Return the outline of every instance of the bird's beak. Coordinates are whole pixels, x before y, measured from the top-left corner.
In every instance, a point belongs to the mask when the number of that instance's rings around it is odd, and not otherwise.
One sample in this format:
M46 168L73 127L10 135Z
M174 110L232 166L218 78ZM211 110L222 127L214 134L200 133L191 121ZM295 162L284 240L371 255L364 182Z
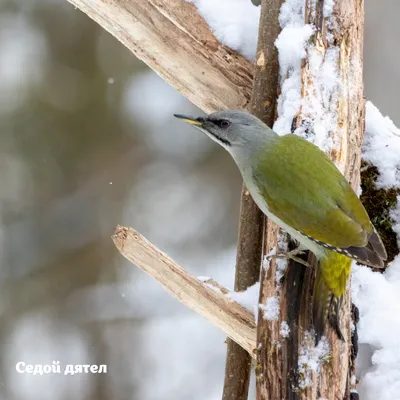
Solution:
M188 116L178 114L174 114L174 115L176 118L184 120L186 122L195 126L201 127L205 120L204 118L200 117L196 118Z

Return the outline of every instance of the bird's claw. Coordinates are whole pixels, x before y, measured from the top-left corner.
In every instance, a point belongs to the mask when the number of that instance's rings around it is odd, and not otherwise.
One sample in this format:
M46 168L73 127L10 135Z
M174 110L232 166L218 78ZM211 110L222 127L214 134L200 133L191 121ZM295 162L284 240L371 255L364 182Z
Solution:
M274 254L267 256L267 260L269 261L273 259L279 259L277 258L284 259L290 259L307 267L311 267L311 265L302 259L296 256L305 254L305 253L302 249L298 248L295 249L288 252Z

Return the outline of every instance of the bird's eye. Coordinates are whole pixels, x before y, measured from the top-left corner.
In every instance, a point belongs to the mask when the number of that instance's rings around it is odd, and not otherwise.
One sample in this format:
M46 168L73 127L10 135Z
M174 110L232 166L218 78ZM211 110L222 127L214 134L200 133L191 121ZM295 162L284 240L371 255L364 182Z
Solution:
M222 129L225 129L229 127L230 126L230 122L226 120L220 120L217 125Z

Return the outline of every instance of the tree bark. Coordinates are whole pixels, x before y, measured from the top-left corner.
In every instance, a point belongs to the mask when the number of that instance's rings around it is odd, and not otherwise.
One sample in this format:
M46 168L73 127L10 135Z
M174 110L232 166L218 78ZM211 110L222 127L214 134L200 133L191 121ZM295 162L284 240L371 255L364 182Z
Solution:
M299 366L300 354L311 350L314 346L314 340L309 333L312 327L310 315L314 276L314 270L293 262L289 263L283 283L276 279L276 265L273 261L267 270L263 270L261 286L260 303L264 305L269 297L279 298L280 308L279 320L274 321L263 319L261 310L259 314L258 337L259 349L257 367L257 399L300 399L315 400L322 398L338 400L349 399L350 376L352 372L350 318L350 290L348 290L340 312L340 323L346 340L341 342L331 328L327 326L326 333L330 347L330 354L327 360L321 360L321 370L317 374L308 363ZM341 89L336 106L337 112L337 126L333 126L329 134L336 146L336 150L331 150L329 155L357 191L359 182L360 151L364 133L364 105L362 71L362 57L364 13L362 0L355 0L348 2L335 1L333 18L336 23L329 26L323 12L323 1L307 2L305 20L318 28L312 39L313 51L325 58L326 54L334 47L338 48L339 55L337 61ZM318 98L314 71L308 53L302 65L302 90L303 104L310 98ZM264 253L277 246L277 227L268 221ZM290 336L284 339L280 333L282 321L287 322L290 328ZM300 110L296 123L300 127L302 120L311 120L306 110ZM309 262L315 264L313 256L309 254Z
M283 0L267 0L262 4L260 20L258 44L252 94L249 111L270 126L274 124L279 72L278 53L274 43L280 32L279 17L280 8ZM264 223L264 216L251 197L244 185L242 191L239 234L235 281L235 290L241 291L259 281L262 255L262 247ZM241 347L228 338L227 356L223 396L223 400L247 400L251 371L251 356Z

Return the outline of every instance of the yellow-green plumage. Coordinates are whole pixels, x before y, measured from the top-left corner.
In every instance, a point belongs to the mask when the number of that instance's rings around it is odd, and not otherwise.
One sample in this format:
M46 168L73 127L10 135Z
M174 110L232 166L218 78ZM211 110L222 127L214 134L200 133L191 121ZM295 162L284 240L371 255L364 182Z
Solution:
M295 231L304 235L323 247L337 251L359 261L379 268L383 266L382 260L386 259L386 252L361 202L347 181L329 158L319 148L307 141L295 135L277 136L274 141L258 151L254 157L253 178L257 188L267 207L269 212Z
M365 210L360 201L344 177L328 157L318 148L309 142L295 135L287 135L278 138L272 145L260 150L259 156L254 159L258 165L254 170L254 178L257 183L270 211L286 224L299 231L315 239L339 248L344 248L352 246L362 247L367 245L369 236L373 233L373 227Z
M313 309L313 317L317 340L322 336L327 318L331 316L331 324L340 338L343 338L340 328L339 321L339 308L346 291L347 284L350 274L352 261L347 257L332 251L327 251L326 256L318 260L315 282Z
M351 266L351 258L365 264L380 268L384 266L383 262L387 257L385 249L361 202L345 178L330 159L317 147L304 139L292 134L279 136L257 118L245 112L225 110L195 119L180 115L176 116L196 126L229 151L239 168L248 189L256 203L267 216L285 230L304 247L312 251L318 259L314 297L314 322L318 337L322 334L328 312L333 309L336 316L336 330L341 337L338 321L339 306L345 292Z
M328 251L326 256L320 260L320 265L323 279L328 289L334 296L339 298L345 294L348 277L350 273L351 267L351 260L347 257L337 253L330 251Z
M340 337L342 337L338 321L340 302L346 291L346 287L351 268L351 261L349 257L376 267L383 267L382 259L386 258L385 250L361 202L345 178L327 156L318 148L309 142L295 135L287 135L280 137L276 137L275 141L260 149L254 160L257 165L253 170L254 180L268 209L268 214L272 215L292 229L289 233L302 243L304 235L314 243L312 248L318 259L313 307L314 323L318 339L323 334L326 319L331 316L332 324Z

